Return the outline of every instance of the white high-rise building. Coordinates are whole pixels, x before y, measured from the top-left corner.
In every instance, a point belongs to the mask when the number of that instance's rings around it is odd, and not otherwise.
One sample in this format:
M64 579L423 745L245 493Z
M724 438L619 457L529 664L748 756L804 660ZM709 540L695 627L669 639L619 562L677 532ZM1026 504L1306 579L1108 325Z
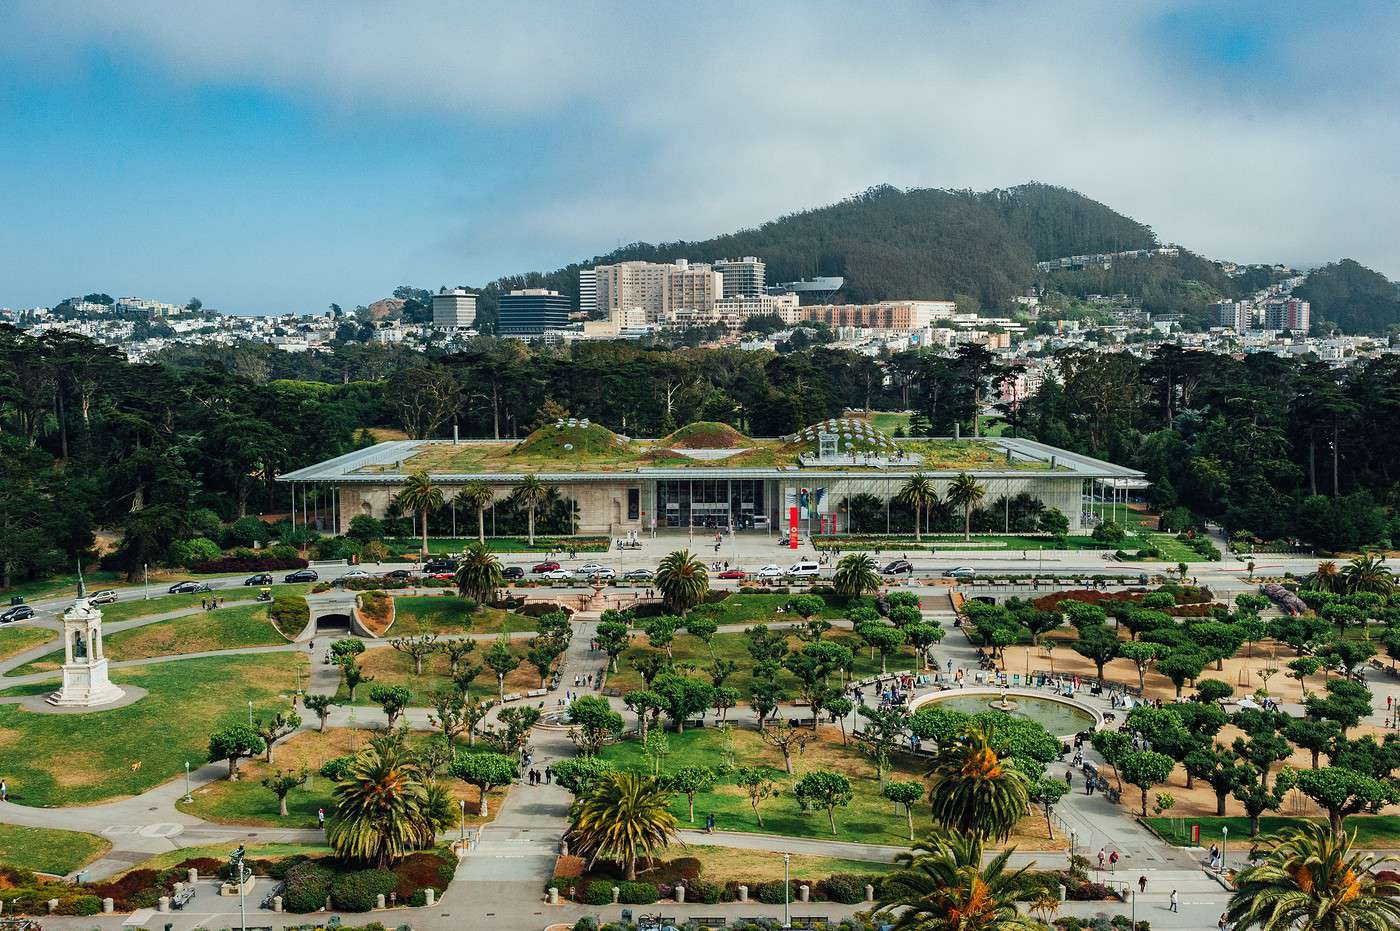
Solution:
M648 322L664 320L675 310L689 310L712 311L715 302L723 293L723 277L706 264L692 264L683 259L668 264L633 261L597 266L593 269L596 283L596 309L604 311L611 318L616 312L642 308Z
M579 293L578 310L591 317L596 313L598 305L597 298L597 273L595 268L580 269L579 276Z
M474 327L476 318L476 295L459 288L448 291L443 291L433 295L433 325L435 329L469 329Z
M728 297L737 295L752 296L763 294L765 286L766 264L756 257L748 256L733 260L727 259L715 261L712 266L723 278L723 296Z

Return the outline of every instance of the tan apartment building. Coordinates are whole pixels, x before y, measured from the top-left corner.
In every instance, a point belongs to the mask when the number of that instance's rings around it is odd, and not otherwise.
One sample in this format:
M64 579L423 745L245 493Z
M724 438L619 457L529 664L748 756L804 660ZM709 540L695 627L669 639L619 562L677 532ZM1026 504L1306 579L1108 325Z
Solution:
M692 264L683 259L668 264L633 261L597 266L592 270L592 285L596 308L611 317L640 307L649 323L665 320L673 310L685 309L709 312L713 310L715 301L723 295L723 277L708 264Z
M826 323L833 327L853 327L871 329L909 331L926 329L936 320L949 319L955 311L955 303L951 301L885 301L871 304L809 305L801 308L801 320Z

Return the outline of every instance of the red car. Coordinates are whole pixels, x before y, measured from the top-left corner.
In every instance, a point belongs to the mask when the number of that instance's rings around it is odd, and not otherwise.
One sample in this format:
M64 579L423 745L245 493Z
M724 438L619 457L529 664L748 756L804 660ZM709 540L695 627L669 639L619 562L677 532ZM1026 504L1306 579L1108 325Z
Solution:
M535 565L531 571L534 573L542 573L554 570L561 569L560 563L553 561L546 561Z
M733 579L742 580L748 578L748 573L744 570L735 568L723 571L718 574L717 578L722 579Z

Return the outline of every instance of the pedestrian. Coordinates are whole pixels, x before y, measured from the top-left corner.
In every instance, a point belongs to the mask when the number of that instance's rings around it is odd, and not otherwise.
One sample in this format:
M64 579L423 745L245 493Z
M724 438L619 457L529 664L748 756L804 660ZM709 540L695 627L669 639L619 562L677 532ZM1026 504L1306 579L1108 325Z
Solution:
M1208 851L1209 863L1212 869L1216 867L1219 859L1219 847L1214 843L1212 843Z
M1104 869L1106 857L1106 850L1102 847L1098 853L1098 866L1100 870Z
M706 817L706 832L712 834L714 833L715 825L716 821L715 816L710 812Z
M551 783L553 774L552 766L546 766L544 773L545 780L546 784Z
M1118 852L1115 850L1111 852L1109 859L1110 866L1110 870L1116 870L1116 866L1120 858Z
M1223 913L1218 920L1217 926L1220 931L1230 931L1230 924L1226 913Z
M1140 875L1138 882L1140 893L1145 893L1147 885L1147 878L1144 873L1144 875Z
M1170 894L1169 905L1169 910L1172 912L1179 912L1179 902L1177 890L1173 889Z
M8 793L8 788L7 783L4 779L0 779L0 802L7 801Z
M315 643L314 639L310 641L308 646L309 652L314 652L315 647Z
M1065 780L1066 784L1072 788L1073 776L1073 770L1066 770L1065 775Z
M324 829L325 823L325 815L324 808L318 808L317 816L318 818L318 826Z

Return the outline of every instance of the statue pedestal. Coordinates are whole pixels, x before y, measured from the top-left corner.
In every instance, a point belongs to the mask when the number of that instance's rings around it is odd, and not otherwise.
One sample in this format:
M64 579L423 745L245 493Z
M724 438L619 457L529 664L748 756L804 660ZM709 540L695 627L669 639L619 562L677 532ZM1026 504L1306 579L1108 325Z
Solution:
M107 670L108 660L104 657L89 663L81 662L63 665L63 683L60 690L48 696L47 700L49 704L66 707L91 707L109 704L119 700L126 694L109 680Z

